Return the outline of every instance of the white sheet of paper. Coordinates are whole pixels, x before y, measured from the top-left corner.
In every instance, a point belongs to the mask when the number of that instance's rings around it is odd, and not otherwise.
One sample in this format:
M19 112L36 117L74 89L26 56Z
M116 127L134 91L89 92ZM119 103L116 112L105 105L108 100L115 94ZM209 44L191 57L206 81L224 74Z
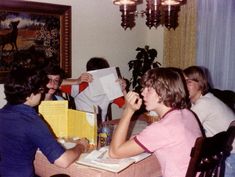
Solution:
M98 72L89 72L91 73L93 77L93 80L90 84L89 82L89 86L90 88L88 89L92 90L92 95L91 95L92 97L105 94L105 93L102 86L100 82L100 77Z
M101 85L103 86L103 89L106 95L108 96L109 100L112 100L119 97L123 95L122 91L121 90L119 82L117 82L117 80L114 75L115 74L110 74L106 76L100 78ZM113 84L109 84L109 82L113 82Z
M93 81L90 83L89 84L90 89L92 89L92 96L96 96L106 94L110 101L116 98L123 96L123 93L122 93L120 84L117 82L118 78L117 72L115 67L111 67L109 68L92 71L88 72L91 73L93 77Z

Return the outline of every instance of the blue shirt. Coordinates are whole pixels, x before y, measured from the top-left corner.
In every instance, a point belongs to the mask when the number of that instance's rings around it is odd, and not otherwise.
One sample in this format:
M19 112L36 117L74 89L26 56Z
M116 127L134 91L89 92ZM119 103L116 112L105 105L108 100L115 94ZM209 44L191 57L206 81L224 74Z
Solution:
M46 123L41 119L33 108L27 105L23 104L16 105L12 105L6 104L0 111L0 177L30 177L34 176L34 170L33 163L37 149L39 148L48 159L52 163L62 155L65 151L63 147L57 142L55 138L50 131Z

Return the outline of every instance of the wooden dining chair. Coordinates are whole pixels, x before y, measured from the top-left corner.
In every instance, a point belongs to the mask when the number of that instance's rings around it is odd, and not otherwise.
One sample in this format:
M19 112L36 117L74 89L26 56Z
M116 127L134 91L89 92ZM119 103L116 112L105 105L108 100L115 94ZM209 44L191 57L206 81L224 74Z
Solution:
M191 155L190 153L191 158L189 164L186 175L186 177L195 177L199 175L199 177L223 177L224 173L225 162L226 158L230 155L230 151L232 150L232 144L234 140L235 134L235 126L230 126L227 131L224 131L217 134L212 137L199 137L196 141L194 146L191 151Z

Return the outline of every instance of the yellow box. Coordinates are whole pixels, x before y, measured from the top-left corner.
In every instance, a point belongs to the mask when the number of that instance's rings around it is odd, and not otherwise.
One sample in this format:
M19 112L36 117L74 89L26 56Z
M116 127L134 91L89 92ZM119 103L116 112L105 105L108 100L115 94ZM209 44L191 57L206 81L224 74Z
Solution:
M97 121L96 114L76 110L68 109L68 101L42 101L40 105L39 106L39 113L43 116L45 120L49 125L53 131L56 137L61 138L80 138L85 137L89 140L91 144L97 144Z

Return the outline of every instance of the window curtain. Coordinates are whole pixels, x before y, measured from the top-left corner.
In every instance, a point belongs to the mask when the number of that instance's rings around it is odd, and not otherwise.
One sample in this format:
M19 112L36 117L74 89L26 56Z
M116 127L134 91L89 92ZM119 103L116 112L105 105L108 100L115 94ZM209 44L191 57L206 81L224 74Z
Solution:
M235 0L198 0L198 19L197 42L197 53L196 64L203 67L207 68L212 86L219 89L231 90L235 91L235 33Z
M164 30L164 43L163 60L163 64L164 66L173 67L185 68L191 65L195 65L196 55L196 38L197 6L196 0L187 0L186 4L185 4L180 7L180 11L178 15L178 20L179 26L175 29L176 30L172 29L170 31L167 29Z

